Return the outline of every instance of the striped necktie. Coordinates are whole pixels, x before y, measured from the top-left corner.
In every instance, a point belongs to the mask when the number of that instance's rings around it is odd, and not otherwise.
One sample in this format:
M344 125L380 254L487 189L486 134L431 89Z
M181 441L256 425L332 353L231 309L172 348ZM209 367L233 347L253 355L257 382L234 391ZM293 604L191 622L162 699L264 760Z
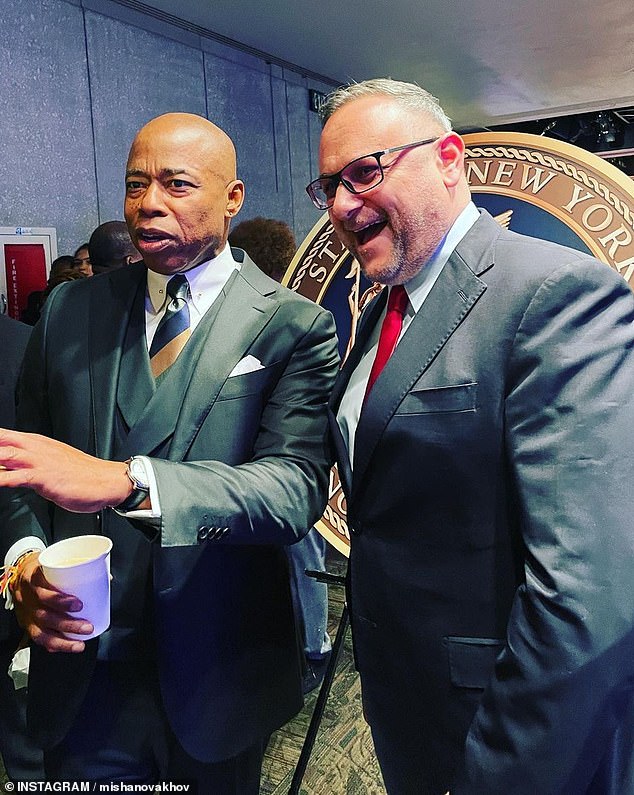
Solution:
M182 274L176 274L167 282L166 292L170 299L155 334L149 351L151 368L155 378L159 377L163 372L173 364L184 347L191 333L189 309L187 301L189 293L189 285L186 277Z

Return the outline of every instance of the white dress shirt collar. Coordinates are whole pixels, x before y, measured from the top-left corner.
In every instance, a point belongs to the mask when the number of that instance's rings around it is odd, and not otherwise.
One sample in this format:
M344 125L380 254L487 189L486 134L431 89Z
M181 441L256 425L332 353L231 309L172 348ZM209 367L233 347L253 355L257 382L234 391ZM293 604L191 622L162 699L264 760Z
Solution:
M460 241L479 217L479 213L474 203L470 201L459 215L450 229L445 236L428 262L405 286L413 313L419 310L447 261Z
M480 213L471 201L460 214L433 254L429 261L416 276L404 285L409 299L409 303L403 321L400 340L429 294L447 261L458 244L478 218ZM348 448L351 466L353 465L355 434L360 415L367 383L378 346L380 328L386 313L387 301L383 310L368 338L365 349L356 368L351 375L337 411L337 419Z
M193 268L183 272L187 279L190 287L191 301L198 315L202 316L218 296L234 270L240 269L240 264L233 259L228 242L223 249L213 259L208 260ZM152 314L159 314L164 309L167 297L166 288L167 283L174 274L160 274L148 269L147 276L148 301L145 309Z

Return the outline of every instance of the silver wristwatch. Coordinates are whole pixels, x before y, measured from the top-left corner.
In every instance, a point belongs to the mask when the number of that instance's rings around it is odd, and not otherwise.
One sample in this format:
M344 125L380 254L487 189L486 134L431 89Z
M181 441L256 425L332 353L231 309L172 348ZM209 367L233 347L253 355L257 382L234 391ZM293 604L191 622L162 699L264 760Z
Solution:
M127 461L127 475L133 485L133 491L125 500L114 508L119 512L128 512L136 509L149 495L149 480L145 464L142 458L134 456Z

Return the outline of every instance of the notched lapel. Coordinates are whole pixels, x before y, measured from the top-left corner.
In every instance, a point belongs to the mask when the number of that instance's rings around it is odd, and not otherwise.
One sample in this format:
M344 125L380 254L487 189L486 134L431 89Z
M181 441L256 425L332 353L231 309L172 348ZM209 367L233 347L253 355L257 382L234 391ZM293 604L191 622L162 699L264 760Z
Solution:
M367 307L363 313L360 321L354 346L343 364L334 385L328 405L330 431L338 462L338 471L345 493L350 494L352 483L352 471L350 465L347 444L341 432L337 417L340 402L352 374L357 366L366 347L368 339L382 312L386 302L387 290L383 290Z
M277 299L264 296L249 283L242 272L238 272L232 283L225 288L227 293L213 325L213 331L200 353L185 396L170 450L170 457L184 458L192 444L207 414L211 411L219 393L236 364L245 356L278 310L279 304ZM249 271L245 262L242 269Z
M364 474L374 450L389 421L404 398L422 374L430 365L486 289L485 285L465 262L458 252L454 251L423 305L411 322L394 353L385 366L369 396L361 413L355 439L352 499L363 480Z
M105 276L96 277L90 297L89 362L93 409L93 417L98 418L99 424L94 428L95 452L99 457L108 458L112 456L113 425L116 412L116 392L123 348L132 306L139 290L143 293L145 288L145 266L139 262Z
M353 372L358 365L363 353L366 348L368 340L385 306L388 291L384 289L367 307L362 314L357 333L355 343L343 365L334 385L329 402L330 410L336 415L341 400Z
M184 458L229 374L267 324L277 309L278 302L265 297L252 288L237 270L198 325L180 356L164 377L142 416L130 431L127 442L130 453L142 451L150 455L171 437L168 457L174 460Z

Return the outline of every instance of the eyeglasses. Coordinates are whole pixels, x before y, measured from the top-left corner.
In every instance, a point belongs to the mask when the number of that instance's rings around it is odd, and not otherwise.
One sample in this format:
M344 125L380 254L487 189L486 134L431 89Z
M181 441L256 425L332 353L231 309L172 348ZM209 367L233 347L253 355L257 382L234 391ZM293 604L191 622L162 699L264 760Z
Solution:
M333 205L337 189L340 183L352 194L362 194L376 187L383 181L385 170L395 164L398 158L388 164L382 164L380 159L385 155L396 152L400 152L433 143L439 140L439 136L400 146L390 148L354 159L338 172L330 175L322 175L308 185L306 190L311 200L317 209L327 209Z

